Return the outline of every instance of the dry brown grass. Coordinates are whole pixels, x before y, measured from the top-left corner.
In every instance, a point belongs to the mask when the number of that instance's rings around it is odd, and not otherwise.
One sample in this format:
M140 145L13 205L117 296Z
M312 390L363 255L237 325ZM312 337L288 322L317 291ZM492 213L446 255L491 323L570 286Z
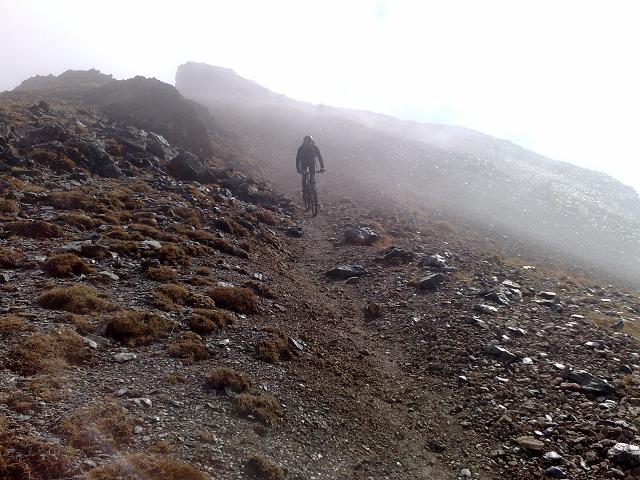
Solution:
M167 284L155 289L152 293L152 303L158 308L167 311L173 311L179 308L186 300L189 295L189 290L183 286L178 284Z
M176 327L176 323L161 316L151 312L136 310L125 310L118 312L108 319L104 334L123 344L136 345L150 344L162 337L168 336Z
M26 387L36 396L47 402L52 402L59 401L62 397L62 389L66 384L65 380L57 375L44 374L33 376Z
M39 304L43 307L49 309L66 311L79 314L86 314L91 312L103 310L107 308L107 303L97 296L94 289L85 285L74 285L70 287L52 289L39 298Z
M286 477L282 467L272 462L262 455L258 454L254 454L248 459L246 467L249 474L250 475L257 479L264 480L282 480Z
M256 345L256 351L258 358L269 363L276 363L280 360L287 360L291 358L291 352L289 348L288 339L285 333L277 327L269 326L264 329L269 335L269 336L258 341Z
M134 420L126 410L114 403L107 401L102 403L77 409L60 422L60 430L71 445L85 452L92 453L98 451L110 452L129 443L132 439L134 428Z
M54 373L72 364L79 365L92 357L91 351L85 345L81 336L70 330L64 330L56 334L50 334L36 333L13 344L4 365L11 370L24 375L32 375L40 373Z
M214 221L216 228L223 231L234 235L240 237L244 237L249 234L248 230L235 221L228 218L219 218Z
M208 291L209 296L213 299L217 306L243 314L248 314L257 313L258 309L258 305L257 298L253 291L247 288L227 287L214 287Z
M213 274L213 270L210 268L205 266L201 266L201 267L196 268L195 273L196 275L203 276L210 276Z
M271 211L261 207L260 206L255 214L257 219L261 222L273 226L278 223L276 216Z
M69 278L78 275L91 273L92 269L78 256L72 253L62 253L47 258L43 265L43 270L53 277Z
M33 437L16 425L8 425L3 417L0 421L0 478L8 480L48 480L56 478L68 478L75 454L72 448L51 443L44 442Z
M69 214L64 214L57 217L56 221L76 228L81 231L85 231L90 230L100 225L102 222L96 220L86 215L78 213L67 213Z
M0 317L0 335L7 335L19 332L25 329L26 323L23 319L17 316L13 315L5 315Z
M134 455L127 455L118 462L92 469L87 474L87 480L201 480L207 480L208 477L191 465L169 457L150 454L138 454Z
M146 278L156 281L163 282L169 281L173 281L177 279L177 274L175 270L170 267L166 266L162 266L158 267L152 267L147 269L144 274Z
M140 223L129 224L127 228L129 232L137 232L141 234L145 239L160 239L164 237L164 235L161 231L154 227L146 224Z
M203 217L201 213L195 209L185 206L179 206L171 209L171 212L182 224L189 225L197 229L202 228L203 222Z
M23 414L33 411L37 408L35 399L27 393L18 389L0 394L0 402L8 407L15 412Z
M255 280L247 280L243 285L248 288L252 290L261 297L271 299L275 299L276 297L275 293L270 290L266 284Z
M229 314L223 311L215 309L194 309L191 316L187 321L189 328L200 335L206 335L225 327L227 325L233 323L233 317Z
M67 313L60 318L59 321L67 324L74 325L79 333L86 335L87 334L95 333L97 329L95 324L87 317L70 313Z
M192 332L182 332L179 338L169 344L167 350L170 356L193 362L209 358L209 354L205 345L199 335Z
M31 221L19 221L6 223L4 226L8 231L16 235L24 237L38 239L59 238L63 236L63 232L61 228L54 224L40 220L35 220Z
M12 200L1 198L0 201L0 213L9 214L16 214L20 211L16 202Z
M198 275L195 275L187 280L187 281L190 285L199 286L207 286L212 284L213 283L213 279L206 277Z
M166 381L172 384L183 384L187 382L187 378L182 374L180 372L174 371L169 373L165 376Z
M224 390L228 389L237 393L246 392L252 386L253 382L251 378L246 373L237 371L233 369L224 367L217 367L212 370L209 375L209 384L213 389Z
M13 249L9 248L0 247L0 268L4 268L8 269L15 268L19 265L20 261L23 259L23 255Z
M56 209L61 210L74 210L95 211L99 211L99 203L94 197L86 192L78 191L70 191L68 192L54 192L49 195L46 200L47 204L52 206Z
M76 165L70 158L63 154L42 148L35 148L26 156L48 167L57 172L72 172Z
M266 393L248 394L250 393L240 393L233 398L233 405L235 413L241 416L250 416L268 426L274 426L281 415L281 408L279 402L273 395Z
M432 221L432 225L434 229L439 231L442 232L452 234L456 234L458 233L458 229L451 223L447 221L442 220Z
M162 265L188 265L192 262L190 256L186 253L184 249L178 245L171 243L167 243L169 244L164 244L158 253L158 259Z

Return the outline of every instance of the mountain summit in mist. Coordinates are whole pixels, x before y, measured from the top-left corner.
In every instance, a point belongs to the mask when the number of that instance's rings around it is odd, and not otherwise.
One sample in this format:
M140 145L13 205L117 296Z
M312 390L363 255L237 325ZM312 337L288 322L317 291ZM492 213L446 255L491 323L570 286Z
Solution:
M462 127L405 121L379 114L302 102L277 94L224 68L190 62L179 67L176 76L176 87L184 96L207 106L218 124L242 136L246 148L260 152L258 162L269 179L289 189L297 188L297 180L291 159L302 136L308 133L313 134L326 157L331 174L322 179L329 192L375 192L400 200L406 204L457 217L481 227L495 235L507 234L536 247L572 258L578 263L593 265L613 275L635 280L640 280L640 199L634 190L605 174L546 158L512 143Z

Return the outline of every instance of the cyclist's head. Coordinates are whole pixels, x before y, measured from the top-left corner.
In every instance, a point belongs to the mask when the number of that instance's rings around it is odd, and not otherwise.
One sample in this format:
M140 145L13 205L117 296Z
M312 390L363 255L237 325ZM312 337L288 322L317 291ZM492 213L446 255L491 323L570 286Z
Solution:
M304 143L308 143L313 142L313 139L311 135L306 135L303 140Z

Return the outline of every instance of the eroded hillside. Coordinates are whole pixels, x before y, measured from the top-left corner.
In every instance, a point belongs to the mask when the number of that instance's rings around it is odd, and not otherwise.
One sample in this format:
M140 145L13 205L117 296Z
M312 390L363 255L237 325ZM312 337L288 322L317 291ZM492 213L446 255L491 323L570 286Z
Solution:
M567 271L535 265L511 239L489 243L482 232L436 219L382 197L380 192L343 188L332 180L319 217L310 217L277 191L227 167L260 164L262 149L241 143L247 137L216 126L220 115L209 121L197 106L183 101L170 86L147 81L155 101L167 96L164 111L139 101L145 78L121 82L4 94L0 99L0 478L12 479L173 480L230 479L431 479L634 478L640 466L638 419L640 412L637 293ZM191 151L209 137L210 154ZM95 100L94 89L108 87L108 93ZM187 122L171 123L186 114Z

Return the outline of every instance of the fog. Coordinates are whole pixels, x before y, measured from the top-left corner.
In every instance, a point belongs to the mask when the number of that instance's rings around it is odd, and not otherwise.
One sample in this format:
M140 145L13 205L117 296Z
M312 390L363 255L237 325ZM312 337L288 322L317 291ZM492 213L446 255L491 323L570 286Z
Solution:
M640 109L640 77L635 48L640 42L640 33L635 25L637 5L633 2L549 1L528 2L494 1L415 2L411 1L278 1L274 2L162 1L111 2L2 0L3 27L0 32L1 90L11 89L27 76L95 67L120 79L140 74L173 83L176 66L189 59L229 67L273 90L314 102L379 111L406 119L459 124L511 140L550 157L606 172L640 190L639 147L635 139L636 112Z

